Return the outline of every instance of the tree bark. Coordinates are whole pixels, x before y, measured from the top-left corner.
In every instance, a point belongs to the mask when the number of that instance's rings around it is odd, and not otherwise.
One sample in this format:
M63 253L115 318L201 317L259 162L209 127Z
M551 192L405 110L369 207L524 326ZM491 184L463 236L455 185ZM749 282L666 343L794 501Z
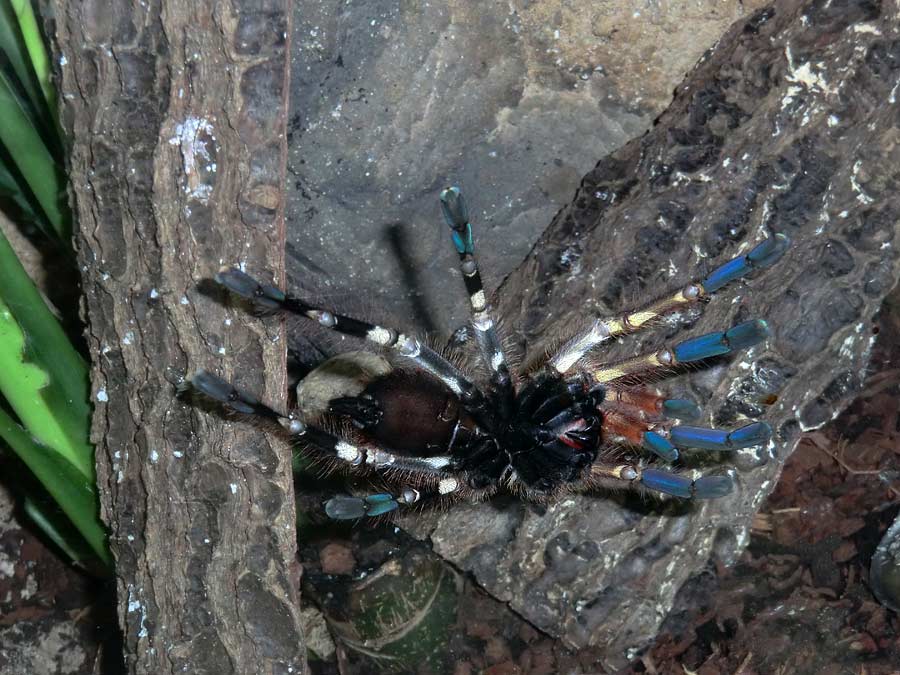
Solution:
M306 669L299 615L294 508L290 449L247 425L229 424L220 414L176 400L176 386L195 368L206 367L284 407L284 327L276 320L257 321L207 283L221 265L244 264L255 270L270 270L273 282L283 283L285 132L290 16L287 2L203 3L169 0L132 3L52 1L51 33L58 54L63 124L71 145L68 155L72 202L79 226L76 241L83 285L95 407L92 437L97 446L97 480L116 564L118 611L129 673L297 673Z

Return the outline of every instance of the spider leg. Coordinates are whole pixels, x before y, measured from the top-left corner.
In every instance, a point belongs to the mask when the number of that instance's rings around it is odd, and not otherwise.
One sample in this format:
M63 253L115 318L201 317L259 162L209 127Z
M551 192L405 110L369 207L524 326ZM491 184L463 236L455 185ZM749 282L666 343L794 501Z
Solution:
M236 387L231 383L201 368L189 380L189 384L192 389L223 405L232 411L244 415L254 416L277 423L282 429L288 433L292 441L302 441L321 453L355 466L363 464L366 458L366 453L356 446L328 432L313 425L308 425L293 417L276 411L262 403L251 394Z
M290 435L292 441L301 442L314 451L355 467L365 467L377 470L396 471L411 477L418 477L436 484L437 493L443 496L457 492L464 484L449 471L450 456L412 457L399 455L373 444L354 444L322 429L276 411L262 403L251 394L204 370L199 370L188 381L192 389L222 404L236 413L255 416L275 422ZM364 516L382 515L397 508L400 504L412 504L420 499L419 491L405 486L397 498L387 494L371 495L365 498L342 496L330 500L326 508L330 517L338 519L353 519Z
M402 487L397 495L389 493L378 493L360 497L351 495L337 495L328 500L325 504L325 512L332 520L357 520L367 517L376 517L388 514L404 506L423 503L429 499L433 501L451 495L456 491L459 485L455 478L446 478L440 482L437 495L424 495L418 490L409 486Z
M767 422L757 421L731 431L719 429L681 425L676 425L668 429L661 427L656 429L643 431L640 435L640 445L668 461L675 461L679 456L676 447L715 451L729 451L756 446L768 441L772 435L772 428Z
M643 447L664 460L672 462L679 458L678 447L715 451L728 451L759 445L768 441L773 433L769 424L757 421L731 431L687 425L672 422L678 418L666 412L666 404L670 402L651 390L640 389L612 391L600 406L603 416L601 427L601 437L608 441ZM697 408L692 402L677 400L680 415L685 403ZM699 416L692 415L691 420Z
M347 495L337 495L328 500L325 504L325 511L329 518L336 520L356 520L365 517L375 517L387 514L397 509L402 505L408 505L418 502L421 497L419 491L409 487L403 487L397 496L387 493L380 493L359 497Z
M369 430L377 426L383 418L384 413L381 407L375 399L369 396L348 396L332 399L329 403L329 412L340 417L348 418L356 428L363 430Z
M726 331L715 332L688 339L677 344L670 349L665 348L656 352L587 370L588 375L595 384L602 384L635 376L643 375L662 368L670 368L680 364L700 361L710 357L726 354L755 345L771 336L771 332L765 320L757 319L739 324Z
M667 438L667 433L663 435L654 430L668 428L667 420L696 421L700 416L700 409L694 402L686 399L668 399L654 389L643 387L617 389L610 388L600 406L603 416L601 432L603 438L615 442L644 447L666 461L675 461L678 457L678 451Z
M667 462L675 462L680 456L678 448L690 448L713 451L728 451L754 446L768 441L772 434L771 426L764 422L753 422L732 431L691 426L677 423L687 417L690 421L699 418L699 410L693 402L681 399L666 399L654 389L642 388L610 389L600 407L603 414L601 436L605 441L641 447ZM609 466L599 462L592 465L589 485L610 487L639 485L649 489L683 498L715 498L729 494L733 487L729 476L706 476L695 480L678 473L640 464Z
M587 329L566 342L549 361L549 365L559 373L566 373L591 350L607 340L640 330L663 316L683 309L706 298L729 283L757 270L771 266L780 259L790 243L786 235L778 233L759 244L746 254L735 258L718 267L703 280L688 285L671 296L663 298L640 309L609 319L598 319Z
M606 408L615 408L619 407L636 409L642 418L650 416L655 417L662 417L690 422L698 420L701 414L700 409L695 402L687 399L673 399L667 398L656 390L648 387L626 388L610 388L605 391L604 402Z
M451 231L452 242L459 256L460 268L471 305L473 327L476 341L483 360L487 365L491 374L491 383L501 397L501 401L507 408L511 408L514 396L512 381L507 363L487 300L474 252L474 240L465 202L458 187L451 187L442 191L440 197L443 216Z
M686 499L713 499L726 496L732 492L734 483L729 476L720 475L704 476L696 479L680 474L653 468L648 468L635 464L626 464L614 466L596 464L591 467L591 472L586 484L587 488L594 489L599 487L620 488L629 488L642 487L658 492Z
M283 312L306 317L325 327L343 334L361 338L383 347L389 347L435 377L457 395L470 409L477 410L484 406L484 394L450 362L416 338L403 334L396 330L331 312L301 299L287 294L273 286L262 284L236 268L224 268L215 276L215 280L230 291L248 300L261 310Z

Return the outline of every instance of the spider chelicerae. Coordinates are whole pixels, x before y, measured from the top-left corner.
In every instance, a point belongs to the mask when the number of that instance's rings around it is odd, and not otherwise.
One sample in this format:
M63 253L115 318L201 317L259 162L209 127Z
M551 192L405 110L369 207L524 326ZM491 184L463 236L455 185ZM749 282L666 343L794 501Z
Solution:
M703 279L642 308L611 318L597 318L588 328L562 344L542 365L521 376L511 372L489 307L474 254L474 239L463 196L457 187L446 188L440 195L441 208L457 253L472 312L471 331L487 374L481 383L419 339L396 330L335 313L257 281L236 268L222 269L215 280L263 313L282 312L305 317L339 333L361 338L396 356L389 371L372 377L360 393L331 399L325 419L312 422L278 412L207 371L197 371L189 381L193 388L235 412L276 421L310 457L380 479L391 491L359 496L341 495L328 500L324 509L332 519L349 520L377 516L430 499L484 499L505 490L531 500L546 500L564 493L622 488L643 489L687 499L719 498L730 493L734 484L728 475L691 476L668 467L679 459L679 448L724 452L759 445L771 439L771 426L759 420L730 432L684 424L699 419L700 408L691 400L667 398L643 382L652 374L753 346L771 335L765 321L757 319L619 362L599 363L591 353L605 342L642 329L664 317L704 301L729 282L776 263L790 243L782 233L767 238L747 253L722 264ZM351 431L338 435L326 430L337 425Z

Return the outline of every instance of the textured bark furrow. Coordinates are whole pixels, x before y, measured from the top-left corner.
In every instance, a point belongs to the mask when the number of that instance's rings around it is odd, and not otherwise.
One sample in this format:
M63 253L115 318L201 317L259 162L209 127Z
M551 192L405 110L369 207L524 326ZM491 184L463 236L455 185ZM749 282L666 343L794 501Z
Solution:
M601 161L585 178L572 204L559 213L522 266L508 278L496 296L499 307L529 356L539 354L548 337L571 331L593 313L610 314L679 286L760 240L768 227L791 236L794 245L774 269L721 291L698 317L688 317L695 335L755 317L767 318L776 334L767 344L693 374L666 381L670 391L687 393L705 404L706 423L735 426L748 416L761 416L776 428L776 442L760 451L742 451L721 459L734 468L738 489L730 498L666 509L638 502L579 495L544 508L495 503L460 508L409 526L430 536L438 552L475 576L485 588L537 626L575 646L605 646L610 666L618 666L653 636L685 580L704 566L711 555L730 563L747 542L752 516L773 486L802 429L816 428L838 413L859 388L872 344L871 318L898 277L897 224L900 217L898 135L900 52L896 4L862 0L801 2L785 0L734 26L696 66L652 130ZM652 335L632 337L603 351L599 358L612 360L672 339L676 329L663 325Z
M283 210L288 14L285 2L194 3L171 1L111 5L105 2L72 3L61 0L52 4L63 99L62 115L71 146L68 158L79 231L76 242L84 287L96 411L92 430L104 520L109 524L117 566L119 612L129 672L289 673L304 670L304 649L298 621L296 550L289 450L247 426L224 423L222 416L175 400L175 386L192 370L203 366L235 379L277 405L284 392L284 333L278 321L258 322L210 286L209 280L222 264L241 264L283 276Z

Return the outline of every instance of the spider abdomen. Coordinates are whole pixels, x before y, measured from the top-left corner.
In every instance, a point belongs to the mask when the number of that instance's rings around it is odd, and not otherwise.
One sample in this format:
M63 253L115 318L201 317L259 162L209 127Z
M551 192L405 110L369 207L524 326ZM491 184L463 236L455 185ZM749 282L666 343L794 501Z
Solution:
M467 420L461 420L462 409L459 399L445 387L428 375L415 371L396 369L389 374L379 378L370 383L363 394L377 405L381 414L377 423L366 429L366 433L385 446L409 456L429 457L451 453L454 438L459 434L458 426Z

